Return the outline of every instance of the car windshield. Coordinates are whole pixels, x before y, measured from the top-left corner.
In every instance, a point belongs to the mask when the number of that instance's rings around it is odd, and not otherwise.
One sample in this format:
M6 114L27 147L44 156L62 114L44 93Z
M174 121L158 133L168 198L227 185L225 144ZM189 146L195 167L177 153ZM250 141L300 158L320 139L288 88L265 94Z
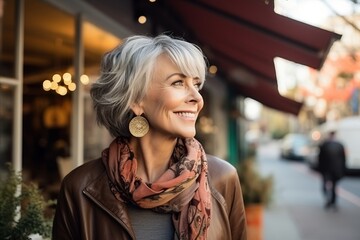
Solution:
M305 135L299 134L289 134L285 139L285 143L291 145L302 146L307 145L309 144L309 140Z

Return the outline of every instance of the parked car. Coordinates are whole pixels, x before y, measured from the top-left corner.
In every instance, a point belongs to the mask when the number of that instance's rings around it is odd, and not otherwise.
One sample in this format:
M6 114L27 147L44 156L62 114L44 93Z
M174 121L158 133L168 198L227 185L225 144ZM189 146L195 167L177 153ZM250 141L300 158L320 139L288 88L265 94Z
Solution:
M307 155L304 160L312 170L318 171L318 164L319 146L319 141L311 141L310 145L309 146L309 151Z
M300 160L302 161L306 158L309 153L310 139L306 134L298 133L288 133L290 134L285 135L281 142L280 149L280 155L282 159Z

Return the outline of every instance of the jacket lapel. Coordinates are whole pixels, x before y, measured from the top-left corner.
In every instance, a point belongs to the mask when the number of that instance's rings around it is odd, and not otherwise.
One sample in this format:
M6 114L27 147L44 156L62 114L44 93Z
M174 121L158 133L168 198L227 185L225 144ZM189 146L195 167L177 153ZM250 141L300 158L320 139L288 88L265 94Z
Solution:
M106 174L102 174L100 178L97 179L89 184L84 188L83 193L97 205L117 221L128 231L131 236L134 236L134 232L131 226L130 219L126 210L125 204L115 198L109 187L108 178Z

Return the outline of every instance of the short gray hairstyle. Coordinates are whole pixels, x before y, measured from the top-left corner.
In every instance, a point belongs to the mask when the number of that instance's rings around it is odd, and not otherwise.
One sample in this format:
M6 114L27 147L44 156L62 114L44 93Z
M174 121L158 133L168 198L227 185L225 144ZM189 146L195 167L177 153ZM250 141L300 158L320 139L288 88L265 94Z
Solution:
M90 92L96 114L98 124L104 126L110 133L113 137L120 136L129 137L130 135L128 128L129 121L135 116L131 109L132 104L140 102L146 94L151 81L155 63L159 55L166 54L179 68L186 76L193 77L198 77L204 84L207 68L207 64L206 59L201 50L198 46L181 39L170 37L166 35L161 35L154 37L138 35L124 39L123 43L104 55L101 66L100 77L92 86Z

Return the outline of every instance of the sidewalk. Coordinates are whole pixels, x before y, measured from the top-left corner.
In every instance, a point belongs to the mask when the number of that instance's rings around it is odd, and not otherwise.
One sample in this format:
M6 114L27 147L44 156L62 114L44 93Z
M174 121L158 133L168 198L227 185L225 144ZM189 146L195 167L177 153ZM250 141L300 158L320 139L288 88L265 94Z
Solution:
M265 209L264 220L264 240L302 240L298 232L297 227L291 215L285 207L283 202L282 193L284 189L278 189L282 187L277 183L281 181L278 174L281 170L277 168L277 164L273 162L278 160L277 143L273 143L269 143L272 145L260 149L258 155L258 160L260 169L264 175L273 174L275 178L275 186L272 204Z
M324 209L324 199L321 192L321 180L318 174L310 170L305 163L282 160L279 159L277 143L273 142L258 148L257 159L261 173L265 175L273 174L275 183L272 205L265 209L264 220L264 240L351 240L360 239L359 223L360 215L360 205L355 200L360 198L353 194L353 201L340 192L345 190L345 185L349 183L356 185L360 183L360 179L345 179L340 182L338 203L339 207L339 211L327 210Z
M266 209L264 217L264 240L299 240L301 239L297 230L296 224L295 224L287 210L278 205L274 205Z

